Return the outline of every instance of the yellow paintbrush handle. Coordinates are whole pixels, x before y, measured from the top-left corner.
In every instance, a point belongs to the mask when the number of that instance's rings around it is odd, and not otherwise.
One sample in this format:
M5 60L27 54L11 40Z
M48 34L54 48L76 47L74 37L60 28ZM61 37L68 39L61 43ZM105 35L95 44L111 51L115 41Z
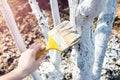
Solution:
M36 54L36 58L35 56L36 60L42 55L46 53L47 53L48 50L44 49L46 50L38 51Z
M36 55L36 59L37 59L42 55L48 52L48 50L54 49L55 50L62 52L61 48L59 47L58 43L56 43L54 39L53 39L51 35L48 35L48 42L45 50L39 51L38 51Z

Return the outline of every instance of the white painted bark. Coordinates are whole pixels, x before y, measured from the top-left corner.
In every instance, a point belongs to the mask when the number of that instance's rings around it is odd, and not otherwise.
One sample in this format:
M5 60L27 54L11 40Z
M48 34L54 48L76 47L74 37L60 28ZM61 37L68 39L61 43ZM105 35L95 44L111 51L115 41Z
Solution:
M50 3L52 15L54 27L55 27L62 22L60 20L60 15L58 5L58 1L56 0L50 0ZM58 51L54 50L52 50L49 52L50 58L51 56L50 60L54 65L57 70L59 70L59 68L61 60L61 55Z
M79 80L93 80L93 79L92 75L93 76L92 72L94 60L94 37L93 30L92 26L94 18L97 17L102 10L104 6L104 0L77 0L79 1L75 0L69 0L69 4L71 4L68 6L72 6L70 8L70 16L71 16L70 18L71 22L75 23L76 26L75 26L78 31L81 35L82 39L81 40L80 45L79 47L75 47L76 52L77 50L78 55L77 64L80 69L80 74L79 78L76 79ZM72 3L76 3L77 4L72 4ZM75 9L76 8L78 9Z
M92 28L92 22L90 21L91 22L86 22L86 24L85 25L81 25L82 29L81 31L82 35L81 34L82 39L81 37L81 41L77 54L78 52L77 64L80 69L80 79L78 80L89 80L87 79L92 80L92 72L93 58L94 46L93 42L94 44L93 40L92 35L93 37L92 32L93 34L92 30L91 26Z
M7 2L7 0L0 0L0 9L6 22L12 36L15 41L16 44L18 48L20 53L24 52L26 49L26 47L21 36L15 21L13 15L13 14ZM39 80L40 78L39 73L37 71L37 70L33 72L32 75L34 79L35 80Z
M42 13L38 5L38 2L35 0L29 0L29 3L31 7L32 11L32 12L36 17L37 19L41 30L40 30L43 34L45 36L46 42L47 43L48 36L47 32L49 31L48 27L49 27L47 19L45 15L45 14ZM50 60L54 65L56 68L57 69L59 70L59 65L61 61L61 57L59 52L55 50L51 50L50 52L49 50L49 54L51 58L50 59ZM54 26L58 25L60 22L59 13L57 9L56 11L57 8L59 6L56 4L55 3L57 3L57 1L55 2L51 1L52 8L54 4L55 4L54 8L52 9L53 15L53 19L55 19L54 22L55 20L54 24L55 22ZM57 15L56 12L57 11ZM56 8L55 7L56 5Z
M35 0L28 0L29 3L32 10L32 15L33 13L36 17L38 21L38 23L40 27L40 32L43 33L43 34L45 38L47 43L48 37L47 31L48 32L49 31L48 27L49 27L48 23L48 19L46 15L45 16L45 12L44 14L40 9L37 1Z
M54 27L61 23L60 18L59 10L58 5L58 1L56 0L50 0L51 9L52 15L54 26Z
M29 0L29 3L31 7L32 11L32 12L36 17L38 21L38 23L40 27L40 31L45 37L46 43L47 45L48 38L48 34L47 34L49 30L48 27L49 27L48 24L47 18L43 12L41 11L39 5L38 7L38 2L35 0ZM54 64L55 69L52 74L47 71L46 75L50 78L54 78L55 74L59 72L59 73L58 77L57 74L55 78L60 79L62 74L61 73L59 69L60 64L61 60L61 55L58 51L54 50L50 50L52 51L49 51L48 55L50 55L50 62L52 62L53 66ZM57 7L58 7L57 3L56 5L57 1L53 2L55 1L51 1L52 9L53 18L54 22L54 26L58 25L60 22L59 12ZM45 74L41 74L41 79L43 80L48 78L46 77ZM47 66L48 68L49 66L50 65ZM43 65L45 66L47 65ZM46 69L48 69L47 67Z
M79 0L68 0L70 12L69 14L70 14L69 18L71 23L74 25L75 25L75 16L76 10L78 6L79 2Z
M38 23L40 27L40 32L43 33L44 36L46 40L46 44L48 40L48 38L47 32L49 31L48 26L48 22L46 17L44 13L42 13L38 5L38 2L35 0L28 0L29 3L32 10L32 15L33 13L36 17L38 21ZM41 78L39 71L36 70L35 73L34 71L32 75L34 80L42 80L42 76Z
M94 62L93 71L94 79L92 80L100 80L102 67L104 59L107 46L107 45L109 38L109 37L112 27L115 16L116 10L117 1L115 0L106 0L106 6L99 16L97 24L97 27L95 31L95 58Z

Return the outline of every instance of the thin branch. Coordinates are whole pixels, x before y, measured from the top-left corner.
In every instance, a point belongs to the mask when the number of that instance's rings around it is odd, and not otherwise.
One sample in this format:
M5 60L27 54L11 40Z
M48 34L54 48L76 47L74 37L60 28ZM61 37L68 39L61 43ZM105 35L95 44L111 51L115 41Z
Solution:
M60 20L60 15L58 5L58 0L50 0L51 9L52 13L52 15L54 26L55 27L62 22ZM59 68L61 60L61 55L58 51L54 50L53 50L49 52L50 58L51 56L50 60L54 65L57 70L59 70Z
M60 18L59 10L58 5L58 1L56 0L50 0L50 2L52 14L53 19L54 27L61 23Z
M48 35L47 33L49 30L48 26L49 27L48 23L48 19L45 13L40 10L38 3L36 0L28 0L31 8L32 10L32 15L33 13L36 17L38 21L38 23L40 27L40 31L44 36L46 40L47 43Z
M70 12L70 16L69 19L72 24L75 25L75 18L76 8L77 10L79 0L68 0Z

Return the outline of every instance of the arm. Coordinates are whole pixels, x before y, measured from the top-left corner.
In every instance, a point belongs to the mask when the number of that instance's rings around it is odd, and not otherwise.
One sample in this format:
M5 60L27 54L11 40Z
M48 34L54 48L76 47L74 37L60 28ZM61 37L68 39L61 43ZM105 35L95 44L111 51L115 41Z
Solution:
M40 62L44 59L46 55L42 55L38 60L35 60L35 56L38 50L43 50L45 48L44 45L40 44L35 44L31 46L31 47L21 54L21 56L19 60L18 67L9 73L0 77L0 80L20 80L24 78L30 74L34 71L40 66Z

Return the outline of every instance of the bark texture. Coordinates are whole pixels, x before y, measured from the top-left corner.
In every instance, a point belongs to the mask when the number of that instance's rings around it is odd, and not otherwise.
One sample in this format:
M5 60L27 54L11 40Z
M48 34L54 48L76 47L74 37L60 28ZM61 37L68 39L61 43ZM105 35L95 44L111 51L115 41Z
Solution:
M80 74L79 78L76 79L79 80L99 80L100 78L101 72L105 51L106 46L107 46L108 39L109 33L110 35L111 28L105 28L107 27L99 28L98 27L101 26L101 22L104 23L105 23L109 26L113 26L112 25L114 18L115 11L116 1L114 2L109 3L103 0L67 0L69 1L70 13L70 20L76 28L81 35L82 38L80 43L73 49L73 52L76 52L78 55L77 64L80 70ZM99 18L98 25L94 35L93 28L93 21L95 17L96 17L99 16ZM110 13L105 15L107 16L103 16L103 12L107 12L108 13ZM107 4L107 6L105 6L105 4L106 2ZM108 6L109 5L113 6L112 7ZM107 11L107 7L109 7L109 8ZM105 35L104 36L102 35L101 34L101 33ZM95 47L94 44L94 40L95 42ZM103 8L105 8L104 11L103 10ZM103 11L102 14L101 11ZM100 17L99 15L101 13ZM110 14L111 12L113 14ZM99 40L98 38L99 36ZM95 41L94 39L95 37ZM73 54L72 52L71 54ZM111 11L108 11L109 10ZM109 20L111 21L108 21ZM102 25L103 27L103 24ZM104 44L106 45L103 45Z
M106 0L106 6L99 16L97 24L97 27L95 31L95 51L94 55L95 53L95 58L94 62L93 71L94 79L92 80L100 80L102 67L104 59L107 46L107 45L111 31L113 22L115 17L116 9L117 1L115 0Z

